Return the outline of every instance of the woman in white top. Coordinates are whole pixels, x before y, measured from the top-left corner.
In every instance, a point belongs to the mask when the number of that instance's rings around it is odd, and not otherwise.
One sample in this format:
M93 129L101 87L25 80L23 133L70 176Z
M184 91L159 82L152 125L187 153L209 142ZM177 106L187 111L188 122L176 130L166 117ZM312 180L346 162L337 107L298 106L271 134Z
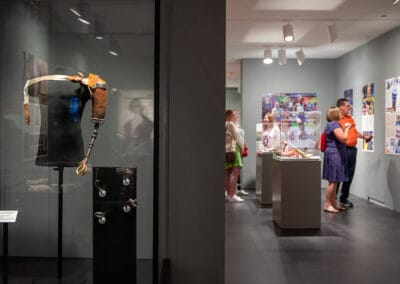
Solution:
M228 202L243 202L244 200L235 194L237 180L240 173L241 168L243 165L242 161L241 154L244 148L244 143L243 138L240 134L240 129L237 125L239 114L235 111L227 109L226 114L226 124L225 122L226 130L225 135L226 139L225 144L225 152L235 152L235 159L233 162L225 163L226 177L226 184L227 198Z

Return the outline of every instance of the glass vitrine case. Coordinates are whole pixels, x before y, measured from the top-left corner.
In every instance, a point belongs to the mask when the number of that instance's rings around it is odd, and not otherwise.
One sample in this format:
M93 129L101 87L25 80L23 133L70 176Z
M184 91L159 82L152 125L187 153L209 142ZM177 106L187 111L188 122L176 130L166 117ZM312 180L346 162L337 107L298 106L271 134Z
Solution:
M279 124L280 116L275 115L271 114L267 114L262 123L256 124L256 141L257 153L274 152L279 151L280 147L280 126Z
M153 187L154 177L154 150L155 92L156 65L155 1L65 0L0 1L0 210L18 210L18 220L10 226L8 252L13 259L10 276L9 282L58 283L93 283L93 278L106 281L105 273L129 266L130 275L124 275L128 283L140 283L153 277L154 203ZM77 273L81 281L64 282ZM113 174L96 170L106 168L114 169ZM98 265L107 261L107 271ZM112 249L122 237L119 249ZM76 171L81 162L84 169ZM113 283L123 283L121 279ZM117 169L130 169L121 172Z
M277 159L315 159L320 160L321 156L320 150L318 149L318 145L321 132L321 114L317 111L311 111L309 112L289 112L285 115L280 117L276 132L279 137L277 147L274 151L274 158Z

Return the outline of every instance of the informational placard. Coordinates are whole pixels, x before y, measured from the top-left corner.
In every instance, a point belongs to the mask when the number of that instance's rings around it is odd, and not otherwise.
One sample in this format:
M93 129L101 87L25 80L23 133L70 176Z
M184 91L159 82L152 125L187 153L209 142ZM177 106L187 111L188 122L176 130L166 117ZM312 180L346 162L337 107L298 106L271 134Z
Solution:
M375 100L374 89L374 84L370 83L363 86L362 91L362 134L365 136L370 136L374 137L374 109ZM367 142L363 139L362 151L370 152L374 152L374 138Z
M350 104L353 106L353 90L352 88L350 89L346 89L344 92L344 98L348 99ZM349 112L352 117L353 115L353 108L351 108Z
M400 88L399 84L400 82L400 76L389 78L390 79L385 80L385 153L391 155L400 155L400 100L399 96Z
M0 223L15 223L16 221L17 216L18 212L17 210L0 210Z

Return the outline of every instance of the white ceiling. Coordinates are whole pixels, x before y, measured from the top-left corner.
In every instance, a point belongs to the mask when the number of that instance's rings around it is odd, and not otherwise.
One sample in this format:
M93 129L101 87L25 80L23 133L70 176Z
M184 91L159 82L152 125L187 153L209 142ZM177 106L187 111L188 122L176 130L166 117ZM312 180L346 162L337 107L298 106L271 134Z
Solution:
M378 36L400 25L400 3L393 5L393 0L226 0L226 38L227 86L236 86L240 76L240 58L262 58L264 50L268 47L272 48L273 57L277 58L278 48L286 48L288 58L295 58L295 51L302 48L307 58L337 58ZM283 42L282 26L288 22L293 25L295 39L293 43L287 43ZM327 28L335 22L336 24L338 37L333 43L329 42Z

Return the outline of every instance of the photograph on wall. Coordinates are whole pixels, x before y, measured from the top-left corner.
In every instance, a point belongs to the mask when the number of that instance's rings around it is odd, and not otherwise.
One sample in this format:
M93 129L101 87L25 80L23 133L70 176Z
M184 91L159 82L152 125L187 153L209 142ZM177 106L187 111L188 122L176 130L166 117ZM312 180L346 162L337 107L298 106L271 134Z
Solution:
M275 117L279 118L283 113L295 112L299 113L309 111L317 111L317 93L267 93L262 96L262 115L261 119L264 121L265 116L272 113Z
M400 83L400 76L385 80L385 153L391 155L400 155L400 101L398 97L398 94L400 90L399 81Z
M374 105L375 101L374 90L374 83L363 85L362 90L362 127L361 132L365 135L369 135L373 137L369 142L363 141L362 151L370 152L374 152Z
M352 88L350 89L346 89L344 92L344 98L348 99L351 105L353 106L353 90ZM350 111L350 115L353 116L353 108L351 108Z

